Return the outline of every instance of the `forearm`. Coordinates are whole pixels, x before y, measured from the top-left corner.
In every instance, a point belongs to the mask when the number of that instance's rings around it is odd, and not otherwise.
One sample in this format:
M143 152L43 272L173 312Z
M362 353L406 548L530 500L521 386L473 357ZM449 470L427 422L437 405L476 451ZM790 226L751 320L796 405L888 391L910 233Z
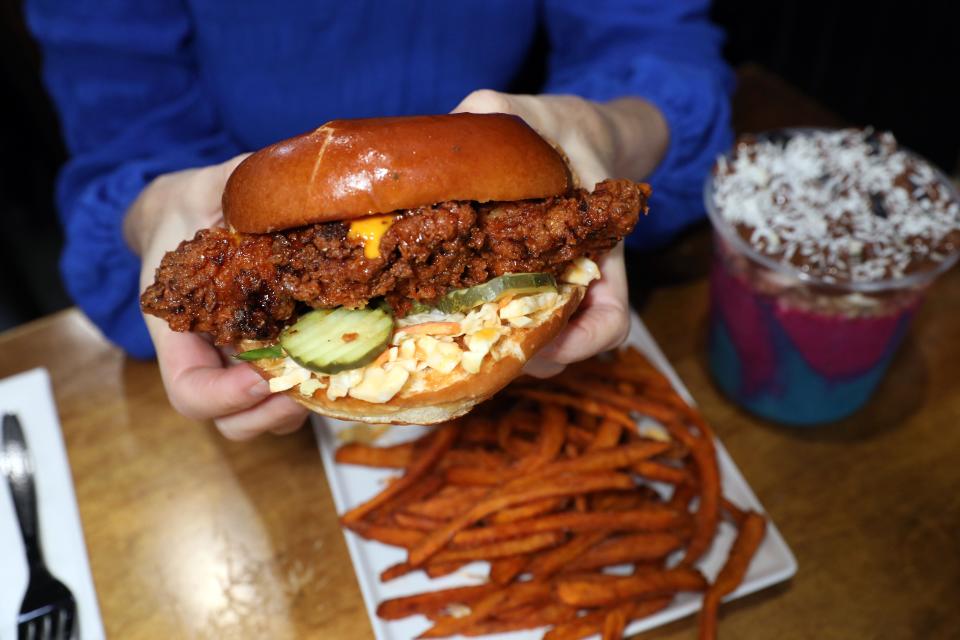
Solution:
M611 168L614 177L641 180L650 175L666 154L670 136L666 120L657 108L643 99L629 97L618 99L598 105L611 132L609 137L612 145Z
M154 235L159 221L162 203L169 200L168 178L161 176L148 184L140 193L124 214L123 227L124 240L130 249L138 256L142 257L148 244L148 240Z

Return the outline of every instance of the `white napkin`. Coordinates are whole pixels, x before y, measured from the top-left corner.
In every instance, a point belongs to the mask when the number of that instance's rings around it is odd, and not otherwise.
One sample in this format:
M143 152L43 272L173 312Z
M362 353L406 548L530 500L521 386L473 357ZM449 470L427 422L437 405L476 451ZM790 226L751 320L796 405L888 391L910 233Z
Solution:
M89 565L69 466L47 370L38 368L0 381L0 413L14 413L18 416L35 463L35 480L43 553L50 571L71 590L77 602L81 640L100 640L105 637ZM16 620L28 580L28 570L21 535L6 479L0 476L0 639L16 638Z

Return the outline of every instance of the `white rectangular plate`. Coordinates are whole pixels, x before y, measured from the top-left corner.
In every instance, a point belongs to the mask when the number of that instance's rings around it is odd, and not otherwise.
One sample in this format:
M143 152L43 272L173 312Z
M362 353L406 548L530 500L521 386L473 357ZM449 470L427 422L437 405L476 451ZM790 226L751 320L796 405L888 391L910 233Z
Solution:
M396 621L383 621L375 614L378 603L387 599L421 592L484 582L487 571L486 563L471 564L448 576L431 581L423 572L415 572L387 583L381 583L378 576L382 570L405 559L405 550L364 539L345 529L344 533L375 635L378 640L411 640L431 625L423 615ZM350 423L316 417L314 424L326 473L338 512L342 513L374 496L396 472L351 465L334 464L333 455L339 443L336 433L351 427ZM789 579L797 570L796 560L777 529L771 521L764 541L757 553L741 586L726 599L734 599ZM722 444L716 442L724 494L738 505L762 511L761 505ZM658 368L666 374L680 394L692 404L692 398L638 317L634 314L628 343L645 353ZM700 609L701 596L687 593L679 595L667 608L656 614L632 623L627 629L627 634L635 634L689 615ZM697 565L712 580L722 565L735 535L735 529L727 523L722 523L710 552ZM423 433L423 427L395 427L376 442L384 446L417 437ZM502 640L524 640L542 637L543 628L484 637Z

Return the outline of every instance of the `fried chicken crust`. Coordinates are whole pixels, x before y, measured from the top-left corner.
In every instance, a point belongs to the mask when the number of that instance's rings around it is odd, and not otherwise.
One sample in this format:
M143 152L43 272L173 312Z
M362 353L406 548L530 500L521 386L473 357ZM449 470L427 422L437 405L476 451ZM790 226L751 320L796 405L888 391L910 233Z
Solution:
M482 203L452 201L400 212L380 242L380 258L365 258L362 243L347 238L348 225L340 222L324 223L267 234L235 234L223 228L204 229L166 254L156 272L155 282L145 290L140 300L144 312L163 318L176 331L209 332L217 344L230 344L242 339L271 339L295 319L299 307L363 307L372 298L384 297L398 315L405 315L414 300L430 302L452 289L473 286L505 273L546 272L559 276L574 258L584 256L594 259L611 249L633 229L641 211L645 212L649 187L624 180L609 180L599 183L592 194L581 189L564 196L532 201Z

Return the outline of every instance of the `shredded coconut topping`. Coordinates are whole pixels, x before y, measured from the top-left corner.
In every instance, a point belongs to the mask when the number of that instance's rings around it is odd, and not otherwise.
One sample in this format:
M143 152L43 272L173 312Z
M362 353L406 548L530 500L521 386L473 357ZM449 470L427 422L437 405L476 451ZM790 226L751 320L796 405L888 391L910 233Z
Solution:
M893 135L869 130L848 130L800 132L787 136L741 139L731 157L719 159L715 171L713 202L721 216L734 226L741 237L758 251L828 282L867 282L900 277L931 268L960 249L960 207L953 192L928 163L898 148Z

